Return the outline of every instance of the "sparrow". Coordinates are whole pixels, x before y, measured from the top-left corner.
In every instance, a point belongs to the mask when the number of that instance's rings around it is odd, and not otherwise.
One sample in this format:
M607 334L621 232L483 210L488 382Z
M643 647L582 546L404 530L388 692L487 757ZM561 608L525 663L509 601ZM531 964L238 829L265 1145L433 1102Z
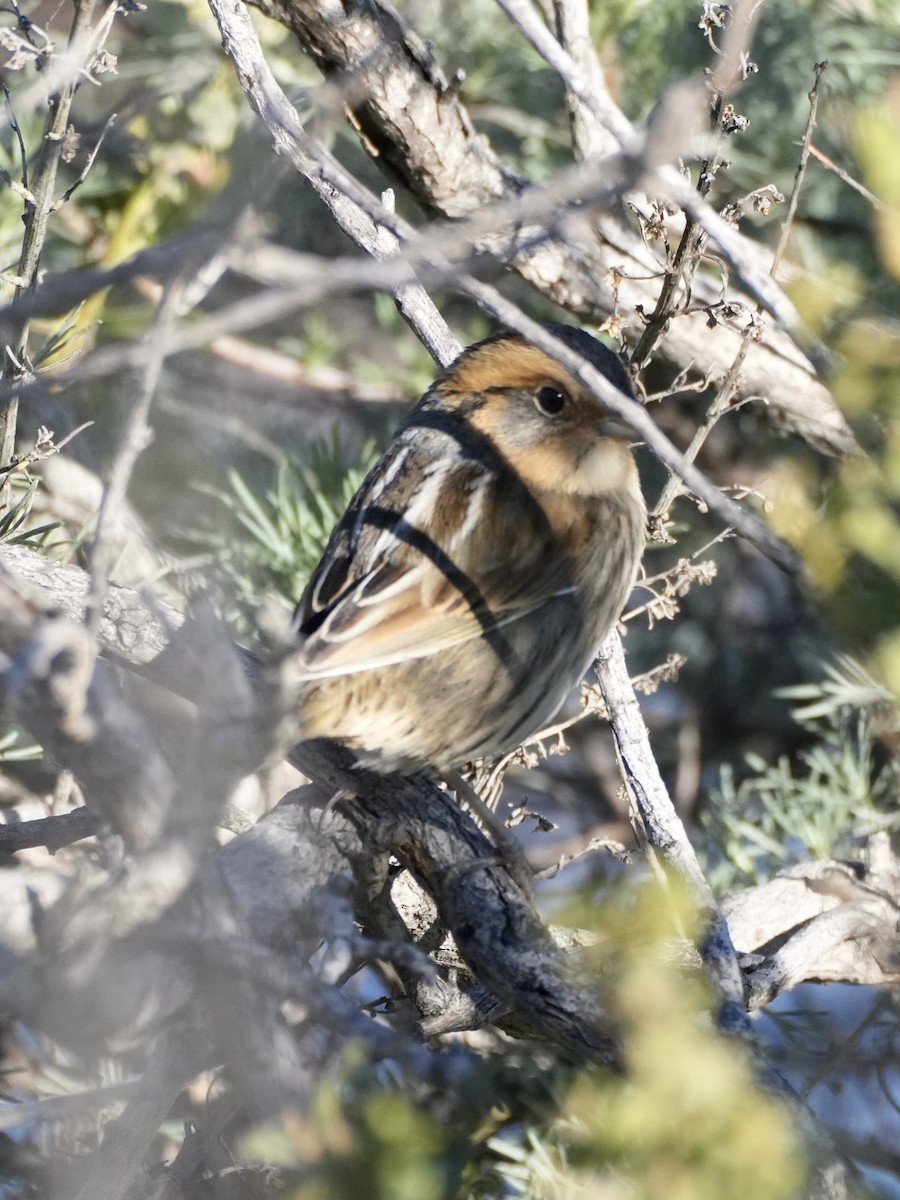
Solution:
M471 346L438 375L362 484L334 531L295 611L301 682L299 716L302 738L334 738L352 751L360 765L386 772L449 771L471 761L503 755L547 725L586 670L630 595L645 542L646 510L625 428L560 365L517 333L505 330ZM625 394L634 394L619 357L585 331L555 323L546 328L596 367Z

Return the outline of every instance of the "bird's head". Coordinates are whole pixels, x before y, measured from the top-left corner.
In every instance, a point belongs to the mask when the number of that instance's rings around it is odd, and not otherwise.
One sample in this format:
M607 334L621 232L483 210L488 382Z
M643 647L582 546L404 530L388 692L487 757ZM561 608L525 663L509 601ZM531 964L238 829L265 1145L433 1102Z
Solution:
M436 381L427 401L461 417L496 449L525 483L534 491L594 496L636 484L636 469L627 443L635 436L560 364L518 334L506 332L487 339L467 349ZM567 325L547 328L584 356L624 393L634 396L630 381L620 358L590 335Z

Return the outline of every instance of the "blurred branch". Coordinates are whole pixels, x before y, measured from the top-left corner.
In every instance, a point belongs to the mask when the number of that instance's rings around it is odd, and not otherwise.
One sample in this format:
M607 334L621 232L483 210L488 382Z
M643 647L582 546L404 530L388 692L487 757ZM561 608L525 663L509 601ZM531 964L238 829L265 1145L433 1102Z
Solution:
M171 798L173 782L142 721L124 704L108 664L96 664L92 642L83 628L62 617L45 614L45 605L28 600L8 574L0 579L0 652L3 656L3 699L8 707L55 757L69 769L130 847L146 847L156 839L164 823Z
M863 196L875 209L882 210L887 208L884 202L814 145L810 142L809 149L810 154L828 170L832 172L846 184Z
M117 1105L135 1093L139 1086L137 1080L98 1087L74 1094L47 1097L31 1102L25 1102L0 1111L0 1131L33 1122L44 1124L60 1121L72 1116Z
M135 397L131 401L120 446L116 454L105 485L97 516L93 541L90 550L90 570L91 580L86 615L87 628L95 634L101 618L104 598L115 553L111 532L111 516L119 512L124 502L134 466L151 436L148 420L163 364L170 349L172 331L180 311L188 281L185 275L180 275L165 287L153 321L142 339L149 352L144 359Z
M816 64L814 84L809 93L809 113L806 127L801 143L801 150L796 170L787 213L782 225L771 268L772 277L776 276L788 244L799 200L800 191L805 176L811 148L812 137L816 128L819 88L822 75L828 66L827 60Z
M65 846L97 833L101 826L99 817L86 807L80 807L69 812L38 819L17 822L0 825L0 854L13 854L20 850L37 846L46 846L52 853Z
M225 49L234 63L240 82L252 106L272 134L276 152L284 153L326 204L340 228L377 259L393 256L399 244L398 233L393 229L388 208L371 201L369 196L348 173L305 133L295 110L277 83L263 54L248 14L244 8L223 0L210 0L210 6L221 32ZM448 343L446 328L428 294L414 281L398 289L397 300L401 313L438 362L449 363L461 349L452 338Z
M605 87L599 63L595 59L590 76L583 65L577 62L551 33L530 0L496 0L511 22L562 79L570 94L577 98L599 125L610 133L626 156L642 157L643 138L612 101Z
M352 758L338 748L306 743L295 751L298 761L332 792L342 793L340 807L359 831L360 853L370 857L380 846L400 854L436 899L440 914L477 977L518 1011L532 1018L547 1037L600 1061L614 1061L613 1041L596 988L578 982L571 963L555 946L529 900L498 860L495 849L464 812L427 780L377 776L354 768ZM215 796L220 806L230 791L219 782L224 767L236 754L198 739L194 754L204 765L203 784L191 774L178 786L179 805L161 804L159 796L134 788L151 813L165 812L181 813L168 837L157 834L158 851L143 853L117 888L115 906L106 895L103 909L54 907L71 943L76 924L84 936L122 936L134 920L144 924L182 892L196 870L196 840L209 825L198 821L199 788ZM236 682L209 651L196 644L196 620L182 625L173 645L161 653L160 680L183 695L204 701L205 723L235 740L235 723L222 724L221 703L244 705ZM44 577L51 576L57 594L72 584L69 607L83 605L84 583L76 570L46 563ZM22 600L23 612L18 640L12 645L12 633L4 634L4 649L21 655L41 608ZM116 618L107 608L99 633L101 649L107 640L119 662L130 657L115 629ZM132 654L144 675L156 676L145 647L134 645ZM79 774L88 803L95 792L89 766ZM163 859L181 846L189 851L163 870ZM217 700L205 694L206 684L197 674L200 663ZM126 619L132 623L138 600L132 593ZM122 820L115 805L109 811L110 821ZM67 745L53 746L65 763ZM98 737L102 736L105 716L97 716ZM0 548L0 563L10 561L6 548ZM41 730L50 745L54 730ZM5 589L12 604L14 592L8 583ZM253 768L247 761L241 774ZM253 926L252 913L244 917Z
M164 1032L157 1040L144 1071L122 1113L105 1131L100 1150L92 1158L84 1185L76 1200L119 1200L126 1195L141 1173L143 1156L184 1086L208 1063L209 1051L192 1029L182 1027Z

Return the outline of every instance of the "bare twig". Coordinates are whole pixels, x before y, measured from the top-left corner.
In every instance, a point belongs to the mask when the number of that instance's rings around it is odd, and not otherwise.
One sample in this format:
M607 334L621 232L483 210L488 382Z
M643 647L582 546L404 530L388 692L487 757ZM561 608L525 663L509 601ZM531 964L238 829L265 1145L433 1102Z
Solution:
M17 95L17 104L22 112L47 103L47 97L72 85L76 86L85 81L97 84L88 67L107 40L116 16L133 11L132 7L118 0L110 0L94 28L86 28L78 38L70 41L62 53L57 52L44 31L39 30L46 43L33 54L35 62L40 64L36 81ZM0 132L15 123L14 114L8 109L0 117ZM30 26L33 31L39 28L32 22Z
M21 127L14 113L8 86L4 83L2 88L5 99L5 107L9 122L15 136L19 155L19 166L21 173L21 185L23 192L27 194L29 190L29 169L28 156ZM10 178L10 183L14 182Z
M702 423L697 428L685 455L687 462L693 462L718 420L731 406L739 384L740 372L750 346L762 336L760 322L761 306L757 306L757 315L751 317L743 332L740 348ZM787 214L783 223L770 271L775 276L786 249L798 203L800 190L805 175L815 123L820 79L828 64L823 62L816 65L814 85L809 94L810 108L807 124L801 145L801 151ZM651 534L660 540L667 540L662 522L672 503L684 490L682 480L674 473L670 473L659 499L650 514Z
M749 348L760 335L758 319L751 317L744 331L739 351L725 379L719 388L703 420L697 427L688 448L684 452L684 460L688 463L693 463L713 428L731 405L737 388L741 368ZM650 528L653 538L664 541L668 539L663 524L665 517L674 501L684 490L683 479L675 472L670 472L659 498L650 513Z
M725 135L724 119L730 94L744 76L740 66L749 49L754 18L747 11L749 6L746 0L736 10L727 26L724 51L719 52L720 59L711 81L712 93L709 110L709 122L715 141L713 149L700 163L696 191L704 199L708 196L722 161L720 152ZM653 311L647 320L647 325L631 356L632 371L637 372L645 365L672 318L685 309L690 301L692 280L701 259L701 247L705 232L702 223L688 213L681 237ZM681 291L680 301L675 298Z
M798 205L800 190L804 179L811 150L812 137L816 127L816 119L820 81L823 73L828 67L828 62L823 60L815 65L815 79L808 96L809 102L809 114L806 127L801 144L801 151L796 170L787 213L782 225L771 268L771 274L775 278L786 250Z
M33 464L44 460L59 452L76 437L93 425L94 421L88 421L83 423L69 433L60 442L55 442L53 432L42 426L38 429L34 444L31 449L19 454L14 455L12 461L4 467L0 467L0 476L27 468Z
M398 309L406 322L439 364L448 366L460 353L462 346L452 334L428 293L418 282L396 288L393 292ZM375 256L380 260L392 257L400 253L402 245L400 238L388 230L383 224L377 228L376 237ZM381 194L382 204L387 212L394 214L394 194L391 188Z
M686 461L693 462L718 420L729 408L738 389L740 372L751 344L760 339L762 332L760 325L761 305L758 305L756 317L752 317L744 329L739 350L702 423L697 428L685 455ZM798 203L800 190L805 175L815 123L820 79L828 64L823 62L816 65L814 85L809 94L810 110L787 213L783 223L770 271L775 276L786 249ZM659 540L666 540L666 534L662 523L672 503L684 490L682 482L675 473L670 473L659 499L650 514L651 533Z
M63 1121L77 1115L120 1105L136 1093L139 1087L138 1080L96 1087L91 1090L68 1095L51 1096L39 1100L11 1105L0 1111L0 1130L7 1130L22 1126L44 1125Z
M107 119L77 178L51 206L51 212L55 212L71 199L75 192L82 186L94 164L108 132L116 121L118 114L112 113Z
M828 170L832 172L846 184L855 190L872 204L877 210L883 210L888 207L883 201L810 142L809 147L809 153Z

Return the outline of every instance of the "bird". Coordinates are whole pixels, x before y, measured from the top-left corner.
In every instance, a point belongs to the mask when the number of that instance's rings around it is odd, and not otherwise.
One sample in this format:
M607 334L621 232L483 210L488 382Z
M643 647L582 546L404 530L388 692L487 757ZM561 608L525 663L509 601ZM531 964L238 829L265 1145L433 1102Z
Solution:
M294 612L300 684L298 714L302 739L329 738L349 748L359 766L385 772L455 771L463 764L502 756L548 725L588 667L632 590L645 542L647 514L629 438L634 435L555 360L513 330L502 330L467 348L436 377L361 485L336 526ZM590 334L570 324L544 326L626 394L634 395L623 360Z

